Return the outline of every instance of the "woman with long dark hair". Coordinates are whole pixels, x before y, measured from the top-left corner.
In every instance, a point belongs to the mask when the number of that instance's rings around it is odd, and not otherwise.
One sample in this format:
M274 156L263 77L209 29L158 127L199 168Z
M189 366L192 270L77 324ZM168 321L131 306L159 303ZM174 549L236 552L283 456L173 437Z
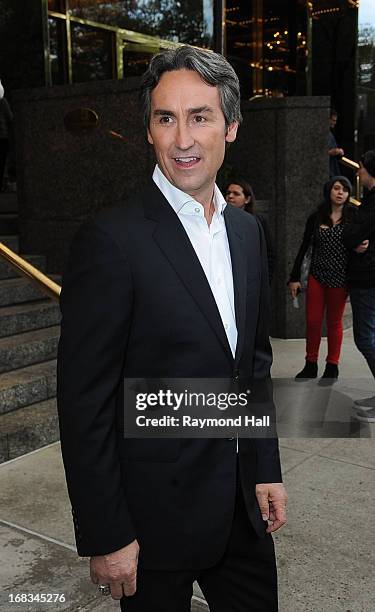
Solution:
M241 178L236 178L227 185L224 191L225 198L228 203L251 214L256 214L262 226L264 233L266 242L268 263L269 281L271 285L273 275L274 263L274 250L272 237L266 220L260 215L256 213L256 199L251 185L245 180Z
M292 269L288 285L294 299L301 289L301 269L303 260L311 245L312 248L311 261L307 284L306 299L306 360L304 368L296 375L296 379L316 378L318 371L317 363L321 339L323 318L326 309L326 319L328 350L323 378L336 379L339 373L338 367L343 336L343 315L348 293L346 283L348 259L349 254L342 241L343 224L350 222L351 208L349 203L352 187L350 182L345 176L335 176L324 185L324 200L314 213L307 219L303 239Z

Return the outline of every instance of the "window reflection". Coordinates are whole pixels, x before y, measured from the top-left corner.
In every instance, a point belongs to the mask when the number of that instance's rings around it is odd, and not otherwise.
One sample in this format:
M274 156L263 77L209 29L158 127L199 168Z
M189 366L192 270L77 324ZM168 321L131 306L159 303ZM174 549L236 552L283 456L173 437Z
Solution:
M358 97L357 114L358 144L360 152L375 148L375 8L372 0L362 0L359 7L359 26L358 49Z
M306 79L307 37L307 14L304 2L296 2L294 6L287 0L264 0L264 83L266 93L273 96L292 95L297 93L301 95L306 93Z
M252 68L254 68L255 40L255 25L256 17L253 11L253 3L245 0L228 0L226 4L226 51L227 57L235 69L238 76L241 82L241 93L243 98L249 98L253 95L254 91L252 80ZM257 93L263 92L261 88Z
M72 49L72 62L73 82L78 82L94 80L108 79L112 77L111 44L110 33L100 30L72 22L71 25Z
M52 85L64 83L63 55L62 30L63 25L60 20L49 18L48 23L49 28L50 58Z
M241 82L243 98L249 98L256 95L280 96L306 93L307 24L307 13L305 0L297 0L293 3L288 0L226 0L226 45L228 58L235 68Z
M154 49L149 51L145 51L142 45L138 45L130 43L124 43L123 52L123 70L124 78L131 76L141 76L147 68L152 56L160 50L158 49Z
M211 47L213 35L213 0L165 0L161 3L154 0L114 0L110 2L103 0L69 0L69 11L72 16L94 21L117 27L131 30L169 40L183 42L204 47Z
M48 0L48 10L53 11L59 12L59 11L63 10L63 7L61 5L61 0Z

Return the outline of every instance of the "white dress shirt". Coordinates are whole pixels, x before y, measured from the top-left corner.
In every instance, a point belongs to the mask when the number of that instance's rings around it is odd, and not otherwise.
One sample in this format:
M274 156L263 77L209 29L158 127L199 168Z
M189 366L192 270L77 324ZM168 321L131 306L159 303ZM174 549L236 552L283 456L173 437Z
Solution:
M215 184L213 200L215 210L210 226L205 219L203 205L193 198L172 185L156 165L152 178L178 216L187 234L204 271L213 295L234 357L237 343L237 330L235 318L233 279L229 245L223 213L227 203L217 186Z

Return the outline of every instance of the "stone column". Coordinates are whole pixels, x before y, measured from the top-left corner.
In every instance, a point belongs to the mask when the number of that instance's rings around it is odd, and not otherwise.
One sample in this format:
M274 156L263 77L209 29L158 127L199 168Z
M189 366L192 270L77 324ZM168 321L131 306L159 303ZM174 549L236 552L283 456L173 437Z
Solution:
M292 97L294 98L270 99L260 98L243 104L244 121L239 131L238 141L228 149L226 174L240 174L252 184L257 199L268 201L267 218L275 241L276 257L275 275L272 288L272 336L282 338L300 338L305 336L304 298L300 297L300 307L298 311L293 306L286 285L303 233L306 218L321 201L323 184L328 178L327 134L328 130L329 97ZM262 202L262 214L266 205Z

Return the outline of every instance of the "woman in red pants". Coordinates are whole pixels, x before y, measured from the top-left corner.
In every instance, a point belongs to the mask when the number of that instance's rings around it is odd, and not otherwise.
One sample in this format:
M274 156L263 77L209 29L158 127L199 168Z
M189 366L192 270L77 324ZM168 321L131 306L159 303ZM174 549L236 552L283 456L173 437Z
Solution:
M307 219L302 243L298 252L288 284L292 296L296 297L301 289L300 279L302 262L307 251L312 245L312 254L306 294L306 360L304 368L296 375L296 379L316 378L318 371L317 363L321 339L323 318L326 310L326 319L328 350L323 378L334 379L338 378L338 367L343 335L343 315L348 293L346 285L346 278L348 259L348 252L342 241L343 224L350 221L350 204L351 184L345 176L335 176L324 185L324 200L314 213Z

